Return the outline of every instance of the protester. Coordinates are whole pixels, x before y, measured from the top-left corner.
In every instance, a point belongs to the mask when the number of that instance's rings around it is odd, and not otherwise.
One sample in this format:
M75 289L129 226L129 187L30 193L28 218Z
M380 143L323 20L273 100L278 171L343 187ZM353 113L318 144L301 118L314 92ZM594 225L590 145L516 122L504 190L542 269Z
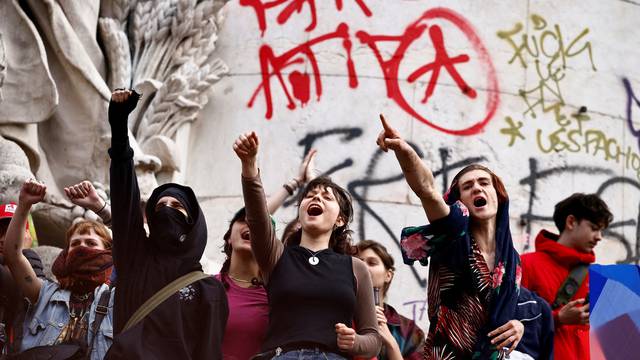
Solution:
M221 283L213 277L204 275L199 261L203 254L207 239L207 229L204 216L193 191L188 187L171 183L162 185L154 190L147 202L145 210L149 228L149 236L145 231L142 211L140 207L140 195L133 160L133 151L129 144L127 121L128 114L135 108L140 96L132 90L115 90L109 106L109 120L112 136L109 154L111 158L110 177L112 209L112 226L114 241L114 261L118 274L114 323L115 337L106 359L222 359L221 345L228 313L225 291ZM154 306L144 302L163 293L168 296Z
M24 297L5 263L3 252L4 242L8 226L17 208L17 204L0 204L0 355L19 353L26 308L25 304L22 300ZM43 266L41 259L35 251L29 248L32 242L28 222L25 230L23 248L22 252L28 261L38 278L43 279L45 278Z
M555 358L560 360L589 359L589 342L588 265L595 262L594 248L602 238L602 232L612 221L613 217L606 204L597 195L576 193L556 204L553 219L559 231L559 235L543 230L537 235L535 243L536 251L522 256L523 270L522 282L524 286L537 293L552 305L555 328Z
M353 258L348 225L352 218L353 211L348 193L327 178L316 178L305 187L298 209L298 215L302 228L288 239L286 248L275 236L275 230L270 218L256 160L259 143L257 135L253 132L239 136L233 147L242 164L242 181L247 223L250 229L252 249L267 288L270 314L266 340L263 344L261 358L284 359L303 356L307 359L341 359L354 356L371 357L379 353L380 343L376 322L371 279L366 267L359 259ZM355 322L356 330L350 327Z
M250 233L246 220L246 212L243 207L233 216L228 229L224 236L224 252L227 257L219 274L215 277L222 282L226 288L229 307L229 316L225 331L222 350L224 358L230 360L246 360L258 353L265 337L268 324L268 305L267 294L263 284L258 265L251 250ZM299 186L304 186L312 177L313 161L316 151L312 150L305 157L300 165L297 176L282 186L268 200L269 213L273 214Z
M47 358L57 353L67 353L65 359L77 356L86 356L95 360L103 358L111 343L112 325L113 293L106 284L112 268L111 245L111 238L108 231L102 224L89 220L76 223L67 230L66 247L54 262L52 270L58 282L38 278L32 267L22 253L28 214L32 205L42 201L46 193L46 185L33 181L28 181L22 186L17 207L7 230L4 251L7 263L15 281L30 304L25 320L21 348L23 352L20 358Z
M401 315L390 305L385 300L395 273L394 260L385 247L380 243L370 240L362 240L357 245L357 257L363 261L368 267L372 280L374 291L379 291L378 299L380 303L376 304L378 327L383 343L383 347L377 357L378 360L423 359L425 336L423 331L418 327L414 321Z
M407 182L420 200L430 225L406 228L402 232L402 248L406 263L411 264L417 259L425 266L430 260L427 298L430 325L424 354L427 359L503 358L517 347L523 335L524 325L515 318L520 282L521 268L518 254L514 249L509 228L508 195L500 179L489 169L480 165L467 166L456 175L447 194L443 197L436 189L433 173L422 161L413 148L403 140L398 132L390 127L381 115L383 129L377 140L378 146L385 151L394 151Z

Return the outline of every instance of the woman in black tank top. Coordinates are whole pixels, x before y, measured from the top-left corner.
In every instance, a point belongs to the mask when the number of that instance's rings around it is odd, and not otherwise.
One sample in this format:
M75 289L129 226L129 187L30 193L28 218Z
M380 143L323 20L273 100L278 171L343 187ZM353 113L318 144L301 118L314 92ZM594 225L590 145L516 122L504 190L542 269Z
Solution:
M361 260L352 257L353 252L348 225L352 218L353 211L349 194L329 179L323 177L312 180L304 190L298 210L298 217L301 227L287 239L286 247L276 238L274 227L270 219L256 161L259 141L254 131L240 136L234 145L234 150L242 163L242 180L247 222L250 230L251 246L265 281L269 302L269 326L260 357L281 359L298 358L303 355L309 359L341 359L355 356L369 358L377 354L381 345L376 322L371 279L365 264Z

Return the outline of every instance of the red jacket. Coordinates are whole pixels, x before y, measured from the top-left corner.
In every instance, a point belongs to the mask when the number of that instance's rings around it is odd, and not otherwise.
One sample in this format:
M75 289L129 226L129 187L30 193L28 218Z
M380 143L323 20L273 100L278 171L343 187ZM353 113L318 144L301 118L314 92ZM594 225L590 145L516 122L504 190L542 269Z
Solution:
M557 292L573 267L579 263L593 263L595 259L595 253L584 253L557 243L558 235L542 230L536 238L536 252L521 255L523 273L522 278L522 285L530 290L535 292L552 305L555 300ZM589 325L559 325L558 318L559 308L554 308L553 315L555 324L554 355L555 360L578 360L589 359ZM573 300L586 297L588 293L588 285L589 281L588 275L572 299Z

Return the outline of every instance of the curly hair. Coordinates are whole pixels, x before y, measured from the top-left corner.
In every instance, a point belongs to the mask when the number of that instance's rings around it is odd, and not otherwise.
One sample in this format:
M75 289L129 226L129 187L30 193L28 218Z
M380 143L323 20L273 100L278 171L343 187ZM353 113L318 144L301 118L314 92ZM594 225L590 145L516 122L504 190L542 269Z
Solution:
M302 192L298 202L298 208L302 199L311 191L319 187L326 189L332 189L334 195L340 208L339 217L343 218L344 224L335 228L332 232L329 243L329 247L337 253L349 255L354 255L356 250L352 243L351 236L352 232L349 228L349 225L353 219L353 209L351 196L345 189L334 183L329 177L321 176L310 181ZM290 234L284 241L287 246L296 245L300 244L303 230L301 228Z

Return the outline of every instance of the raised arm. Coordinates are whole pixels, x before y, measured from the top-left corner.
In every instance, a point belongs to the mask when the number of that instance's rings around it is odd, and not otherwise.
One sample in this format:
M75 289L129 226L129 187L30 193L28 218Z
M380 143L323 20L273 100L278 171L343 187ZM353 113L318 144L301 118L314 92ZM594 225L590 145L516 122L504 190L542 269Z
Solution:
M304 186L313 178L314 161L317 150L314 149L308 152L299 166L298 174L292 179L279 188L275 193L268 198L268 209L270 214L274 214L289 196L292 196L297 189Z
M18 205L8 227L5 239L4 250L5 260L15 281L25 296L33 304L37 302L42 284L42 280L38 278L27 258L22 253L29 212L33 204L37 203L43 200L46 193L46 186L37 182L31 180L23 184L20 192Z
M423 162L414 150L400 135L397 131L389 126L382 114L380 114L383 129L379 135L376 142L381 149L386 152L390 149L394 152L404 175L405 179L412 190L420 200L429 222L445 217L449 214L449 208L442 196L436 189L434 182L434 177L431 171Z
M246 218L250 231L252 250L262 273L263 278L267 283L271 273L283 251L283 244L277 240L274 227L269 216L266 200L257 165L257 156L259 144L259 140L255 132L251 132L241 135L232 146L242 165L242 184L246 214Z
M112 134L111 147L108 152L111 158L110 175L111 201L112 208L116 210L112 213L113 249L114 264L120 275L125 274L125 268L134 264L136 259L144 253L144 240L146 236L140 201L140 195L133 160L133 151L129 144L128 131L128 116L136 106L140 96L133 90L114 90L109 106L109 120Z
M94 212L100 217L105 225L110 226L111 224L111 207L106 201L99 196L95 188L91 182L86 180L77 184L64 188L65 194L72 203Z

